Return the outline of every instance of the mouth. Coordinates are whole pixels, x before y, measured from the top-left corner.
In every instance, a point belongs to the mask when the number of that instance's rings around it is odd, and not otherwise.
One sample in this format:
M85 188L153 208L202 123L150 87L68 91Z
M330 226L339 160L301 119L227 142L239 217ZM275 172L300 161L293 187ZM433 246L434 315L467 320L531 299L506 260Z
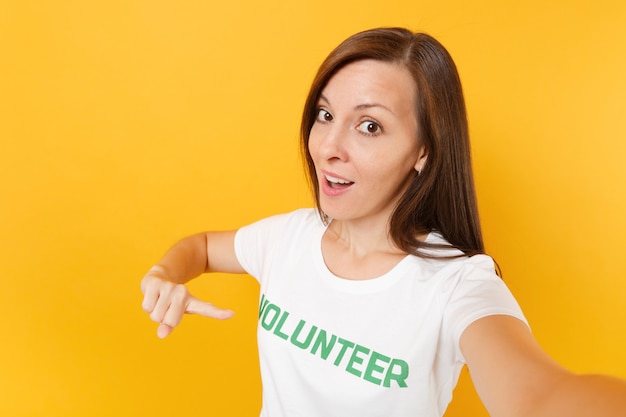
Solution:
M339 190L347 188L354 184L354 182L344 179L326 174L324 174L324 177L329 187L336 190Z

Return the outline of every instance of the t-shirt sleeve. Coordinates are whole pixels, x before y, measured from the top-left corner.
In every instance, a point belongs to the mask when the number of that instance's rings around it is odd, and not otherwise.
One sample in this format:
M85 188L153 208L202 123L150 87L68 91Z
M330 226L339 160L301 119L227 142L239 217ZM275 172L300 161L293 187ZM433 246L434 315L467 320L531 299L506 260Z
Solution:
M269 217L240 228L236 233L235 238L235 253L239 262L248 274L258 279L263 268L263 263L266 258L266 252L270 246L269 242L271 234L272 227L276 222L274 217Z
M444 313L444 325L447 329L454 345L456 360L465 363L459 344L461 335L470 324L481 318L492 315L506 315L514 317L529 325L518 303L509 289L504 282L495 272L493 260L485 255L474 255L459 269L457 279L452 281Z
M238 230L235 236L235 253L239 262L248 274L259 280L267 266L268 262L271 262L275 254L281 251L281 245L285 244L285 235L293 232L293 225L307 213L303 210L298 210L294 212L281 214L265 218L243 227Z

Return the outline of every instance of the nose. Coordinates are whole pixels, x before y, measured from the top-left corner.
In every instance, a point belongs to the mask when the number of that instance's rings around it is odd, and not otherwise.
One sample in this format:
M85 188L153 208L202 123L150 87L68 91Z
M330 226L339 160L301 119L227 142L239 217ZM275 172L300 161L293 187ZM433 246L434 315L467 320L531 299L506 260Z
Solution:
M345 132L338 123L330 123L321 125L314 125L309 136L309 151L313 156L317 155L322 160L338 160L345 161L348 159L347 142L347 136Z

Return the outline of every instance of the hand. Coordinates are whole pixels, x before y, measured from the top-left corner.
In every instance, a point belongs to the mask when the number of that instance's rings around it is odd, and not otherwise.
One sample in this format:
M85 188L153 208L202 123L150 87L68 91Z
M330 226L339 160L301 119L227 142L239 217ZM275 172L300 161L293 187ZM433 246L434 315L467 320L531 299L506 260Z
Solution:
M221 319L227 319L233 316L233 312L229 310L223 310L207 302L201 301L190 294L185 285L177 284L167 280L165 272L161 267L154 267L146 274L141 283L141 290L144 295L142 306L145 312L149 313L151 320L160 324L157 331L157 337L163 338L170 334L173 329L180 323L184 314L199 314L206 317Z

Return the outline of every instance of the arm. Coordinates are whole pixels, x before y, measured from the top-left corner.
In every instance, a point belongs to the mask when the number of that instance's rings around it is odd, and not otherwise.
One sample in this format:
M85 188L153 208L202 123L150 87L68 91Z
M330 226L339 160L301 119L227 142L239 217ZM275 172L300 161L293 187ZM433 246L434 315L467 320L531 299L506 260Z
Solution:
M234 250L234 241L235 231L228 232L215 232L193 235L178 242L169 250L158 264L151 268L141 282L141 289L144 296L142 307L149 314L151 319L160 324L157 333L160 338L166 337L181 321L184 313L201 315L219 319L226 319L232 317L233 311L219 309L209 303L201 301L191 295L184 284L190 280L205 272L245 273L237 259Z
M597 417L626 416L626 382L611 377L594 375L576 375L564 369L549 357L540 347L524 323L514 318L507 316L490 316L478 320L469 326L460 338L461 350L466 359L471 376L478 393L490 414L495 417L542 417L564 416L573 417L580 416Z

